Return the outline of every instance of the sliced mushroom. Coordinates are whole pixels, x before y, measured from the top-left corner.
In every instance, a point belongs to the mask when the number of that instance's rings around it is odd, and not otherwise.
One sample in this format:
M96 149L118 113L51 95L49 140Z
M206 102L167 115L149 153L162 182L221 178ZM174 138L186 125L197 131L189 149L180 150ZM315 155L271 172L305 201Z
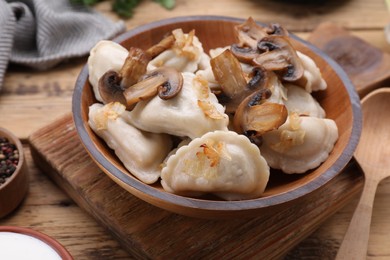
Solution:
M136 83L140 78L140 77L146 73L148 63L151 59L151 56L141 49L133 47L130 47L128 56L126 59L124 64L119 72L122 79L121 84L123 88L127 88Z
M119 102L126 106L126 101L123 95L124 90L135 84L146 72L147 65L150 60L150 56L142 50L137 48L132 47L129 49L129 53L122 67L119 72L111 70L107 71L99 80L98 85L98 90L101 96L103 103L106 104L112 102Z
M269 73L264 69L266 68L258 66L253 68L251 74L249 75L250 77L250 79L246 86L246 90L250 90L251 94L254 90L258 90L268 86L269 80Z
M183 77L181 73L174 69L170 68L166 67L168 68L162 68L158 69L153 73L162 74L166 78L166 82L159 86L158 89L158 94L161 99L166 100L173 98L179 93L182 88L183 84Z
M253 19L252 17L249 17L245 22L239 25L235 26L235 31L239 46L244 47L249 47L256 50L258 41L267 36L267 32L265 31L263 27L259 26Z
M271 23L273 24L269 24L267 30L266 28L266 32L270 35L275 35L288 36L289 34L287 30L279 24L277 23Z
M239 61L235 57L229 49L227 49L219 55L211 59L210 62L213 73L216 80L220 85L225 95L231 99L233 99L240 96L245 87L247 83Z
M160 98L166 100L175 97L180 91L182 87L183 83L183 78L180 72L179 72L174 69L166 67L162 67L152 71L144 76L139 82L123 91L123 94L126 100L127 107L131 107L135 104L141 100L145 100L154 96L158 93Z
M258 48L254 49L250 47L241 47L236 44L232 44L230 50L239 61L244 63L251 64L253 59L255 59L259 53L257 49Z
M304 70L302 63L293 47L286 36L280 36L275 35L271 36L265 37L257 43L258 48L262 53L256 57L253 61L255 64L260 65L269 70L273 71L279 75L282 79L286 81L291 82L298 80L303 76Z
M256 138L267 132L278 128L287 120L288 112L286 108L283 104L274 103L267 101L271 94L270 89L263 89L256 92L244 99L239 106L235 114L233 121L233 125L236 131L246 135L257 144Z
M249 28L246 35L250 40L246 39L244 45L241 40L239 44L232 44L231 49L232 53L236 56L239 61L244 63L251 64L253 59L255 59L260 53L257 44L255 46L254 41L257 40L257 43L269 35L289 36L289 32L283 27L277 23L269 24L267 28L262 28L257 26L252 18L252 21L248 20L247 22L243 24L240 33L241 37L244 33L244 28ZM246 43L250 41L250 44Z
M219 95L219 99L221 103L226 106L226 113L233 113L245 97L258 90L264 88L268 85L268 72L263 68L259 67L255 67L249 76L250 78L248 84L239 62L235 57L230 50L225 50L223 53L210 60L210 63L216 80L219 84L224 95Z
M169 35L161 40L160 42L149 48L146 52L152 59L159 55L160 54L164 51L170 48L174 45L175 39L173 35Z
M99 87L98 86L99 93L105 105L111 102L119 102L124 105L126 105L126 100L123 94L124 89L121 84L122 79L116 71L112 70L108 71L100 78L98 83Z

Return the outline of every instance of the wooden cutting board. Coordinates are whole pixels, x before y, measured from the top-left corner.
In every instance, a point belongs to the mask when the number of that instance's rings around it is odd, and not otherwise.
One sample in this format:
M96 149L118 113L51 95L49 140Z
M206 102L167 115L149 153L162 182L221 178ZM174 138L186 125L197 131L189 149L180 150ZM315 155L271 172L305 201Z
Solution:
M76 133L71 113L40 129L31 135L29 139L33 158L36 164L46 174L74 200L112 234L134 258L155 259L186 258L190 259L209 258L247 258L254 257L261 259L282 258L296 245L314 231L317 227L361 192L363 185L363 177L357 164L352 160L342 173L309 196L296 201L291 205L274 212L270 212L258 217L250 219L222 220L207 220L191 218L174 214L148 204L131 195L112 181L96 166L83 147ZM382 69L388 65L388 55L378 51L367 43L349 34L341 28L331 24L324 24L312 33L310 40L332 56L333 49L336 43L350 46L338 50L337 56L333 57L346 70L361 96L376 87L390 77L390 72ZM377 59L368 63L364 63L365 59L370 57L374 52ZM362 55L360 49L365 47L371 48ZM356 56L355 62L345 62ZM368 73L363 69L369 65ZM355 45L355 41L359 41L357 49ZM327 253L334 256L336 252Z
M187 217L171 213L148 204L131 195L115 183L97 167L84 149L77 134L70 114L37 131L30 136L31 153L36 164L82 208L89 213L116 238L131 255L136 258L168 259L175 258L183 259L218 258L232 257L237 258L245 258L254 257L262 259L280 258L311 233L326 219L348 203L351 199L361 192L363 181L362 174L354 162L350 163L344 172L316 191L309 197L296 201L292 206L251 219L223 220L206 220Z

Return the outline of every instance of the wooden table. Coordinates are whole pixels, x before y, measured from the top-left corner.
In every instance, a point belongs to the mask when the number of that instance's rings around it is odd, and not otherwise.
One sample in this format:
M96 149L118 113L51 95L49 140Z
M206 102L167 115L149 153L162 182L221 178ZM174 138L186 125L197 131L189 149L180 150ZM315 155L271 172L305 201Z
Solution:
M27 138L30 134L61 116L70 112L73 88L77 76L81 68L86 61L86 57L70 60L53 69L46 71L35 71L11 65L5 77L3 89L0 95L0 125L12 131L23 141L31 176L29 193L20 207L12 214L0 221L0 225L12 225L30 227L43 232L55 238L63 244L76 259L127 259L131 258L114 239L37 168L32 160ZM128 29L156 20L182 15L224 15L245 18L251 16L256 20L264 22L277 22L283 24L289 30L305 39L320 22L332 21L346 28L355 35L362 38L386 52L390 52L390 45L385 41L384 28L390 21L389 13L383 0L306 1L310 4L291 3L305 1L233 0L216 1L204 0L177 0L176 8L168 12L153 1L145 0L137 7L134 17L126 21ZM354 200L346 207L337 213L308 238L301 243L287 255L286 259L329 259L329 249L336 251L346 230L357 200ZM384 180L378 189L374 207L368 253L368 259L390 259L390 208L388 198L390 191L390 180ZM119 19L111 10L109 3L101 3L95 8L115 20Z

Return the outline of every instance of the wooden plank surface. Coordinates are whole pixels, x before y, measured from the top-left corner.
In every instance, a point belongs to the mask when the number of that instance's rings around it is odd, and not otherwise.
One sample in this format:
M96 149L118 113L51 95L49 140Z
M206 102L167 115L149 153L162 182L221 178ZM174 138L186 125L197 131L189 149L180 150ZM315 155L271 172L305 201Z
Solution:
M253 257L260 259L269 259L282 258L296 245L310 234L325 220L347 204L353 198L360 194L363 182L363 177L357 166L353 163L342 173L308 197L297 200L277 210L267 212L260 216L253 218L226 220L206 220L187 217L171 213L153 206L133 196L115 183L97 167L84 149L75 130L71 115L68 115L33 133L29 138L35 164L37 165L82 208L88 212L120 242L131 257L145 259L169 259L176 258L180 259L223 258L247 259ZM327 255L335 255L336 251L332 250Z
M120 246L117 241L78 206L37 168L32 160L27 139L30 134L63 115L71 111L71 97L75 80L86 58L70 60L50 70L41 72L15 66L11 66L8 70L0 97L0 125L12 131L23 140L31 177L29 194L23 203L14 214L0 220L0 225L14 225L35 228L52 236L64 244L76 259L129 259L128 255ZM308 4L296 4L297 0L292 1L284 0L227 0L205 1L177 0L177 7L172 11L167 11L151 0L144 0L137 9L133 18L125 21L128 29L152 21L179 15L225 15L245 18L250 15L262 22L278 22L306 40L311 31L321 22L330 21L345 27L354 35L358 36L384 51L390 54L390 45L386 42L383 29L390 21L390 17L386 8L384 0L313 0ZM346 229L357 201L353 201L338 212L288 254L286 259L333 259L328 253L336 251ZM390 218L389 196L390 190L390 180L385 180L379 187L375 201L367 259L390 259ZM101 3L95 8L114 20L119 18L112 13L109 3Z
M380 28L389 21L388 12L384 1L378 0L338 0L276 0L272 1L266 0L218 0L214 1L204 0L176 0L176 7L171 11L166 10L157 4L150 1L143 1L135 10L133 19L129 20L127 24L128 29L148 22L152 20L168 18L173 16L190 15L221 15L245 18L251 16L256 20L266 23L276 21L286 26L287 29L294 32L311 31L323 21L331 21L353 30L370 30ZM102 3L96 8L114 19L118 18L112 14L110 5L106 3Z
M36 167L31 156L29 144L24 144L24 150L29 169L30 182L29 183L29 191L25 199L17 210L8 216L0 220L0 225L10 225L28 227L42 232L54 238L66 247L75 259L128 259L129 257L116 240L88 214L82 209L67 195Z
M390 55L378 48L373 46L366 40L351 34L344 28L330 22L324 22L317 26L317 28L312 32L308 38L309 41L322 50L338 63L349 76L357 91L361 98L378 87L389 82L390 76Z
M199 0L195 1L187 0L178 0L176 8L171 11L166 10L153 1L142 1L135 11L134 18L125 21L128 29L153 21L176 16L189 15L222 15L246 18L251 15L260 22L277 22L284 25L290 30L306 40L310 32L323 21L331 21L350 30L352 34L356 34L378 48L390 52L390 46L385 40L383 28L390 20L384 1L380 0L327 1L313 0L311 4L298 4L294 1L280 0L276 1L262 0L221 0L213 1ZM12 65L5 77L3 88L0 97L0 115L8 115L0 117L0 125L4 125L22 139L27 139L29 134L54 120L58 117L70 111L71 107L71 97L77 76L86 61L86 57L69 60L49 71L36 71ZM102 13L115 20L119 19L111 10L109 2L103 2L95 7Z

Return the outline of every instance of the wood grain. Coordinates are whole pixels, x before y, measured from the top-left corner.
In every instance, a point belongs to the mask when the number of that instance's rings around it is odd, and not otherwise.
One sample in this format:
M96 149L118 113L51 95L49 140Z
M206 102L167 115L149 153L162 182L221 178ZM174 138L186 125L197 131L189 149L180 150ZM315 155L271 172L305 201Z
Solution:
M369 92L382 85L386 81L390 80L390 55L375 47L365 40L353 35L343 28L333 23L326 22L319 25L311 34L308 39L308 40L321 49L337 62L347 73L354 84L356 89L361 97L365 96Z
M323 21L331 21L346 26L346 28L354 30L371 29L380 27L389 22L387 9L384 1L374 0L375 1L359 0L312 0L308 1L296 0L278 0L274 1L264 0L231 0L217 1L199 0L195 1L187 0L177 0L176 7L170 11L165 9L152 1L143 1L135 10L133 18L126 22L128 29L156 20L185 15L222 15L235 17L245 19L250 16L259 21L266 23L277 22L286 26L289 31L311 31ZM113 19L118 19L118 16L112 14L111 8L109 3L103 3L97 6L97 9L101 11ZM358 19L358 17L364 17L364 19Z
M275 1L263 0L224 0L222 9L220 1L213 1L201 0L197 1L185 0L177 0L176 8L171 11L166 10L157 3L148 0L142 2L136 9L133 17L124 21L129 30L141 25L154 21L166 18L187 15L221 15L238 17L244 19L250 16L257 20L265 23L276 22L286 26L289 30L306 39L309 33L320 24L325 21L331 21L345 28L361 38L365 39L378 48L390 52L390 45L385 41L383 28L390 20L383 0L351 0L305 1L312 4L300 4L295 1L279 0ZM2 90L0 96L0 115L8 115L0 117L0 126L6 126L20 138L26 140L30 133L51 122L60 116L69 112L71 105L71 97L77 76L86 61L86 57L68 60L53 69L45 71L37 71L17 66L11 65L6 73ZM113 13L109 1L103 1L94 8L115 21L121 19Z
M50 180L33 162L27 140L29 135L62 115L70 112L72 92L77 75L86 59L85 57L80 59L72 59L48 71L41 72L11 65L7 71L5 81L0 96L0 125L10 130L23 140L30 176L30 187L28 195L16 212L4 219L0 219L0 225L13 225L34 228L51 235L64 244L76 259L132 259L108 232L88 214L74 203L72 199ZM331 21L347 29L351 34L359 37L385 52L390 53L390 46L385 39L383 29L390 19L383 0L313 0L311 5L293 3L299 1L275 0L239 0L205 1L177 0L177 8L168 12L153 1L144 0L136 10L133 19L124 20L128 29L153 21L178 15L197 14L232 15L245 18L250 14L260 21L275 21L284 24L288 23L288 28L306 40L313 28L325 21ZM288 253L285 259L326 259L333 260L338 248L347 228L358 199L355 198L329 219L319 226L317 230ZM390 258L390 233L389 208L390 179L386 179L380 183L375 200L367 258L369 260L381 260ZM94 8L115 20L120 19L112 12L109 1L104 1ZM29 87L19 88L21 84ZM291 12L292 7L296 12Z
M4 85L0 97L0 125L5 126L22 140L26 140L31 133L42 126L51 122L62 115L71 111L71 103L74 86L77 76L86 61L86 58L71 60L73 61L68 63L64 63L57 67L47 71L39 71L28 70L18 67L10 67L10 73L6 74Z
M374 200L377 187L382 180L390 176L389 168L390 164L388 160L390 153L390 148L387 142L389 135L388 127L390 123L390 114L386 111L390 111L390 88L383 88L372 92L362 99L362 110L364 118L363 129L361 139L355 153L355 157L359 162L364 173L365 179L364 188L357 207L355 211L342 244L337 255L337 259L346 259L350 258L357 259L362 259L366 258Z
M29 189L27 195L18 208L12 213L6 217L0 219L0 225L28 227L44 233L54 238L65 246L75 259L129 259L128 255L121 247L117 241L112 238L113 237L89 215L82 209L65 193L53 182L36 167L32 159L29 144L24 144L23 148L29 170Z
M139 258L161 258L165 259L175 257L197 259L204 257L212 258L227 257L247 258L256 256L264 259L281 258L293 247L317 228L326 219L348 203L355 196L360 193L362 186L362 175L355 164L350 164L345 171L323 187L314 192L312 197L299 200L293 206L283 208L275 212L265 212L261 217L246 219L224 220L204 220L177 215L160 209L144 202L133 196L110 180L92 161L80 143L71 116L68 115L33 133L30 138L32 153L35 163L76 202L88 212L118 240L131 256Z

